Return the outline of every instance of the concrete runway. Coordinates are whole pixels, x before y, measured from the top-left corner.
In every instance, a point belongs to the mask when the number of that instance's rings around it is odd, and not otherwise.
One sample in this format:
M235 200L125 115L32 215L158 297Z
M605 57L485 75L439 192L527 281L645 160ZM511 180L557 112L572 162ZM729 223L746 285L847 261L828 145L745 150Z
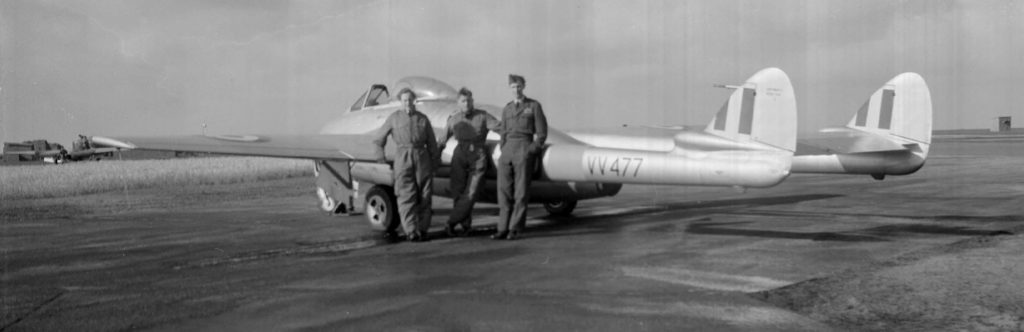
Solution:
M330 217L316 210L311 178L275 181L256 184L165 190L142 190L46 200L4 202L0 240L3 252L3 313L0 330L111 330L134 329L177 330L595 330L824 331L834 327L755 299L751 293L864 268L904 254L1022 227L1024 223L1024 186L1019 165L1024 165L1024 140L939 141L925 167L916 174L876 181L867 176L797 175L774 188L739 193L721 188L626 186L617 197L581 202L573 218L548 219L540 207L532 209L525 240L490 241L497 207L483 204L477 211L477 232L470 238L444 238L441 230L451 201L436 199L432 242L385 244L361 217Z

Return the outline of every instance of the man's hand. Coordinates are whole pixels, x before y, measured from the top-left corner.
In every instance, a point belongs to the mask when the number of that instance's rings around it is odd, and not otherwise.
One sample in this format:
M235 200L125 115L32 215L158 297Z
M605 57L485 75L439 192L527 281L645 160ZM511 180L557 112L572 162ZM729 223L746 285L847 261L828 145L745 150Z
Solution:
M533 143L532 143L528 149L528 153L532 155L536 155L540 153L542 151L543 147L535 142Z

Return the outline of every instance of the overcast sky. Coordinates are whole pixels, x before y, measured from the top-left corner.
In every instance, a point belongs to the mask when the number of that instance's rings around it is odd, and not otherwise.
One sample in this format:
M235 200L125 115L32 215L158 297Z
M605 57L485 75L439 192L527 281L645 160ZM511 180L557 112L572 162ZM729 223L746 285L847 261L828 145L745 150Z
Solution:
M526 94L543 102L551 125L563 129L612 127L625 123L702 125L709 122L730 91L711 87L714 83L738 84L763 67L779 67L788 73L795 86L801 132L845 124L873 90L905 70L921 73L932 90L936 129L988 128L996 116L1009 115L1024 124L1024 1L556 1L420 1L136 0L114 1L72 0L2 0L0 6L0 136L5 142L42 138L67 143L79 133L93 135L199 134L205 122L209 133L314 133L324 121L342 113L371 83L391 84L403 76L426 75L475 90L478 103L502 105L511 98L506 76L510 71L527 77Z

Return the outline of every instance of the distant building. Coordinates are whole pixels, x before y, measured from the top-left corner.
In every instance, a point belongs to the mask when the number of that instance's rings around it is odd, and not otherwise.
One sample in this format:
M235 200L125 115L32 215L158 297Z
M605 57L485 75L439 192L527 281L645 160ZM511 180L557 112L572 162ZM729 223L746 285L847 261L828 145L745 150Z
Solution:
M1007 132L1012 130L1011 122L1011 116L1002 116L996 118L996 121L990 129L990 131L995 132Z

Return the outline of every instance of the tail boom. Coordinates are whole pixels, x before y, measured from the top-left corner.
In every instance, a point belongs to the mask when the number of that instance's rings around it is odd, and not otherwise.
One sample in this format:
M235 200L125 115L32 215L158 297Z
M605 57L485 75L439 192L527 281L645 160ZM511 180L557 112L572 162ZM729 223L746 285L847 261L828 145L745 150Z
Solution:
M878 179L883 179L885 175L905 175L914 173L923 166L927 158L931 141L932 119L932 107L929 89L922 77L915 73L903 73L896 76L874 92L855 114L845 128L824 130L823 134L832 135L803 141L827 152L824 153L806 154L799 152L794 156L792 172L801 173L869 174Z
M902 151L889 151L853 154L809 155L794 157L791 172L796 173L854 174L868 174L877 177L888 175L906 175L914 173L924 165L927 157L909 150Z
M555 181L588 181L610 183L715 186L762 187L771 187L783 181L789 174L791 156L787 153L779 151L724 151L708 152L699 158L667 152L615 149L574 145L556 145L548 148L542 158L543 178Z

